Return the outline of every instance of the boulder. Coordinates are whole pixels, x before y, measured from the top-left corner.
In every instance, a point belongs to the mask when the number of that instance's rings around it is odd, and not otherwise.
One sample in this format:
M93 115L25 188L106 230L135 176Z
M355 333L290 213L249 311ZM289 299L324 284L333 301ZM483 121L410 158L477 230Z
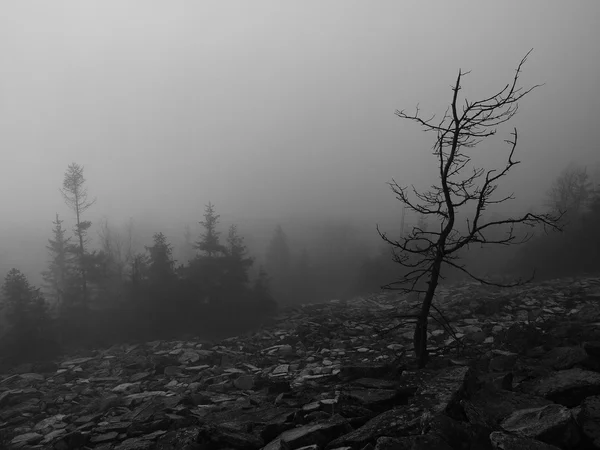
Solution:
M600 394L600 373L574 368L573 369L558 371L546 377L529 382L524 384L522 390L531 394L543 397L554 402L569 407L573 407L578 405L587 397Z

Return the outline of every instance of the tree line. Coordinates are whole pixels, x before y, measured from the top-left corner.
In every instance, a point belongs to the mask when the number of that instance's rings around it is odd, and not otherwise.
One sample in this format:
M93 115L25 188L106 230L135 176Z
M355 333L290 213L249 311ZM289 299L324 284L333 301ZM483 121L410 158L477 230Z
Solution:
M11 329L2 339L3 354L24 357L59 349L83 342L91 345L106 344L127 340L164 338L209 331L217 335L254 326L269 317L276 309L276 301L270 291L268 274L261 266L253 282L249 278L249 271L255 261L250 255L236 225L231 225L223 237L219 228L219 217L212 202L206 205L203 220L199 221L204 231L192 244L194 252L188 263L178 264L173 257L173 248L163 232L154 233L151 245L145 246L143 252L134 252L131 227L127 239L117 236L104 220L99 226L100 249L91 249L89 232L92 222L85 219L86 211L96 202L88 196L83 166L74 163L69 165L65 173L61 193L76 220L72 232L66 229L60 217L56 215L47 245L48 259L47 269L42 273L43 285L40 289L31 285L25 274L14 268L7 274L2 285L2 303Z

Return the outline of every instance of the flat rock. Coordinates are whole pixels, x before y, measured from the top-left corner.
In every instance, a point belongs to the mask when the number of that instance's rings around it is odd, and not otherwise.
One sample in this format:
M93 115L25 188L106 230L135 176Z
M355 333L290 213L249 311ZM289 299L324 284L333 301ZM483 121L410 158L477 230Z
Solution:
M28 445L35 444L39 442L43 439L43 435L33 432L22 434L13 438L10 443L15 447L12 448L22 448Z
M562 443L561 447L571 448L575 448L580 441L580 433L572 417L571 410L561 405L553 404L540 407L527 409L518 410L513 413L502 421L501 425L504 430L519 436L524 437L531 438L548 443Z
M573 368L575 365L580 364L587 359L588 355L583 347L557 347L544 354L543 363L556 370L564 370Z
M600 373L574 368L575 369L564 370L556 372L546 377L525 384L523 388L524 391L550 400L568 407L573 407L578 405L587 397L600 394Z
M490 434L490 439L493 449L498 450L560 450L560 447L553 446L530 438L525 438L497 431Z
M452 450L452 447L447 444L442 438L436 435L417 435L415 436L411 436L398 438L388 437L382 437L378 439L374 450Z
M292 450L311 445L316 444L320 446L324 446L339 436L348 432L351 428L347 421L338 416L327 422L318 424L308 425L288 430L284 432L272 442L268 444L266 448L288 448Z
M362 448L370 442L375 442L379 437L386 436L406 436L420 433L421 417L423 413L423 409L415 406L403 406L389 410L375 417L359 428L344 435L332 441L327 445L327 449L348 446L354 449L358 448Z

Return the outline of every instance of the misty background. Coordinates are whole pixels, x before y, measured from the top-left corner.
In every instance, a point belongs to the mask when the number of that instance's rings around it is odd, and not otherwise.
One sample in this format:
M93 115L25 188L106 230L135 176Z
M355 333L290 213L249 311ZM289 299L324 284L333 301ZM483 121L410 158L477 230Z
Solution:
M94 246L102 219L119 229L132 221L138 250L151 243L153 232L164 231L180 260L185 225L197 236L205 204L214 203L224 228L236 222L252 254L260 263L277 224L282 226L295 252L307 249L313 260L331 231L342 228L371 255L380 252L381 243L374 224L393 233L399 230L402 207L385 183L392 180L425 189L436 180L436 166L430 151L434 138L393 114L396 109L412 110L418 103L424 114L443 113L451 98L451 86L460 68L473 71L464 81L462 94L472 99L497 92L512 78L517 63L531 47L535 49L524 68L520 85L546 84L521 101L519 114L493 138L477 148L475 161L484 165L502 162L506 151L503 141L514 126L519 129L518 161L500 189L514 192L517 199L493 210L503 213L539 208L552 182L571 161L587 167L589 172L599 173L597 135L599 103L600 3L593 1L417 2L403 1L261 2L41 1L3 1L0 16L0 182L0 276L17 266L37 285L47 261L46 245L57 212L70 230L75 220L59 193L66 167L74 161L84 166L89 194L98 201L85 215L93 223L90 235ZM407 227L416 224L418 217L406 216Z

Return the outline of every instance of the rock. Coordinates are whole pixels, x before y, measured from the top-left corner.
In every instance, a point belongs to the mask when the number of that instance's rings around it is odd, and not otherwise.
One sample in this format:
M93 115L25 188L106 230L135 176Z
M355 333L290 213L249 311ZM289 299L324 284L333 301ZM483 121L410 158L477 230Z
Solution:
M392 370L391 366L383 364L371 364L367 363L363 364L348 365L341 367L339 375L338 375L341 380L347 381L362 378L382 378L389 374Z
M139 383L122 383L112 389L112 392L119 393L134 393L139 392L140 388L139 387Z
M395 390L383 389L364 389L362 390L352 390L345 393L343 397L351 402L355 402L374 411L389 409L391 407L400 404L407 404L407 397L401 393Z
M45 378L44 375L36 373L25 373L20 375L20 378L24 380L31 381L44 381Z
M198 442L213 448L233 448L241 450L254 450L262 448L264 445L262 439L252 434L239 430L228 424L220 424L218 425L207 425L200 428L198 435Z
M419 392L421 399L421 403L429 409L433 414L446 413L452 415L452 411L459 403L462 398L475 388L475 379L471 370L467 367L457 367L442 370L438 373L429 381L425 385Z
M427 420L427 424L423 427L422 432L442 439L444 443L452 448L463 448L468 442L474 442L474 433L467 423L453 419L443 414L439 414ZM486 432L480 440L489 441L488 436L492 429L486 429Z
M498 450L558 450L561 448L544 443L533 439L520 437L497 431L490 434L490 439L493 449Z
M545 398L568 407L573 407L578 405L587 397L600 394L600 374L595 372L575 368L556 372L547 377L533 381L524 385L523 390L525 391Z
M292 346L290 345L284 345L279 348L278 353L283 356L293 356L294 354L294 350Z
M585 361L588 356L585 350L581 347L556 347L545 354L542 362L546 365L556 370L564 370L573 368L575 365L580 364Z
M505 372L513 370L517 360L518 354L510 352L495 352L489 363L489 370L496 372Z
M579 430L573 420L570 410L562 405L553 404L540 407L520 410L514 412L500 423L503 429L516 435L523 437L531 438L552 444L560 444L560 447L571 448L575 448L580 440Z
M289 364L283 364L276 367L275 368L271 373L274 375L278 375L287 374L289 371Z
M373 378L361 378L352 382L352 385L363 387L369 389L395 389L398 383L392 380L381 379Z
M10 443L15 447L12 448L24 448L25 446L37 444L39 442L44 438L41 434L33 432L22 434L13 438Z
M598 358L600 358L600 341L596 341L592 342L586 342L584 345L584 349L588 355Z
M351 428L347 421L339 416L334 416L329 422L311 425L307 425L285 431L280 436L270 443L264 448L288 448L292 450L311 445L316 444L320 446L324 446L340 435L348 432Z
M553 404L550 400L524 393L499 390L486 390L479 391L470 401L477 409L486 411L486 414L497 424L510 415L513 411L523 409L541 407Z
M453 448L446 443L442 438L436 435L416 435L418 436L413 436L397 438L389 437L382 437L377 440L377 445L375 446L375 450L452 450Z
M375 442L378 437L385 436L407 436L410 434L418 434L420 427L420 421L423 410L416 407L411 408L403 407L398 407L380 414L369 421L359 428L344 435L330 442L327 446L328 450L338 447L349 446L353 448L361 448L369 442Z
M115 431L95 435L91 437L90 442L94 444L109 442L114 440L118 437L119 433Z
M143 438L130 438L125 440L116 446L113 450L148 450L152 449L155 445L151 440L147 440Z
M600 396L592 396L594 397L589 397L584 400L581 406L581 412L577 418L585 438L596 448L600 448Z
M237 388L241 390L249 390L253 389L254 385L254 377L247 375L243 375L234 380L233 384Z

